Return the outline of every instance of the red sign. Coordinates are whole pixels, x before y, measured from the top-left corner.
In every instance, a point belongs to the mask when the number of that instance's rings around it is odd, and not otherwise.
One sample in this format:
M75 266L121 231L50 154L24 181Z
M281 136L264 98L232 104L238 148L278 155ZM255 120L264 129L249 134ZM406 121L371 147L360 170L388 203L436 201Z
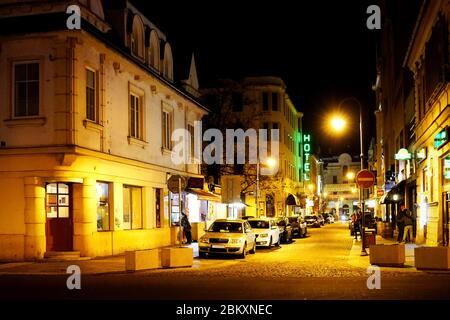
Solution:
M357 184L359 188L369 188L373 186L374 184L375 178L372 172L368 170L362 170L358 172L356 176L356 184Z

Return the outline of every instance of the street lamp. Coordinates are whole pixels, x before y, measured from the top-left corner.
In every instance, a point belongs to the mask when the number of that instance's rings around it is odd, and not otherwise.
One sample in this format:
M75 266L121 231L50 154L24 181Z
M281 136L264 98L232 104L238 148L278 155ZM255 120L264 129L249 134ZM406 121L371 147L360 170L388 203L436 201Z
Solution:
M259 185L260 177L260 165L261 165L259 157L257 157L256 169L256 182L255 199L256 217L260 217L259 210L259 193L260 189ZM264 164L270 168L274 168L275 167L277 163L276 159L269 157L262 163Z
M365 169L364 168L364 164L363 143L362 119L362 106L358 99L354 97L349 97L342 100L341 101L338 106L340 108L344 102L349 101L353 101L357 103L359 107L359 125L360 147L360 162L361 170ZM360 188L359 197L359 202L361 206L362 214L362 229L361 227L362 242L361 255L367 255L365 248L364 240L365 234L365 223L364 204L362 201L362 193L364 189ZM345 126L346 122L341 116L331 118L331 124L333 128L334 128L336 132L341 132Z

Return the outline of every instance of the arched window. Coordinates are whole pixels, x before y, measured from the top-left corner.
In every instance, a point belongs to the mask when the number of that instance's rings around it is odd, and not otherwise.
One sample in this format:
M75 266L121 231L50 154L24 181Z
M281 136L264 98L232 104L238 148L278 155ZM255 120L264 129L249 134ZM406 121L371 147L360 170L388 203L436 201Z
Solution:
M156 31L153 29L150 33L149 45L148 56L149 54L148 61L149 65L157 70L160 70L160 48L159 44L160 42Z
M170 46L169 43L166 43L164 49L163 71L163 76L169 80L173 81L173 64L172 51Z
M142 21L139 16L135 15L133 19L132 31L131 36L131 50L133 54L134 55L141 58L144 58L144 27Z

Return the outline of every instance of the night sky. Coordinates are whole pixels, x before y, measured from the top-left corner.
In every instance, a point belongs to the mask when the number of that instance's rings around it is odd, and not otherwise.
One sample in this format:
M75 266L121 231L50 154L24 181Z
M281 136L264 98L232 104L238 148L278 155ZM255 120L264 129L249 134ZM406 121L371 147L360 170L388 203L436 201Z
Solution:
M198 73L201 87L213 86L215 79L226 78L239 79L246 76L261 75L281 76L286 83L288 92L298 110L304 113L304 130L312 133L316 143L320 148L322 156L344 152L359 155L359 110L357 104L350 102L344 105L344 110L354 122L344 136L337 137L324 128L324 118L345 97L354 96L360 100L364 108L364 141L366 154L371 137L375 137L375 95L371 88L376 78L376 45L379 31L367 30L366 23L368 16L366 10L369 5L376 4L376 0L294 1L247 1L163 1L133 0L135 5L166 34L174 52L174 65L178 56L196 50Z

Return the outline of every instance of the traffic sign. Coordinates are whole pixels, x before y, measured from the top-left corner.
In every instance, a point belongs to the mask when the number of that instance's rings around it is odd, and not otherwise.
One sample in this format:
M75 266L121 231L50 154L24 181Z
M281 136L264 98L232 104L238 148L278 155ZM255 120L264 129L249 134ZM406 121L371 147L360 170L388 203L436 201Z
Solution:
M169 179L167 183L168 189L173 193L179 193L180 191L184 191L186 188L186 179L183 177L179 175L172 175ZM181 189L180 187L181 184Z
M375 178L372 172L368 170L362 170L358 172L356 176L356 184L357 184L359 188L369 188L373 186L375 181Z

